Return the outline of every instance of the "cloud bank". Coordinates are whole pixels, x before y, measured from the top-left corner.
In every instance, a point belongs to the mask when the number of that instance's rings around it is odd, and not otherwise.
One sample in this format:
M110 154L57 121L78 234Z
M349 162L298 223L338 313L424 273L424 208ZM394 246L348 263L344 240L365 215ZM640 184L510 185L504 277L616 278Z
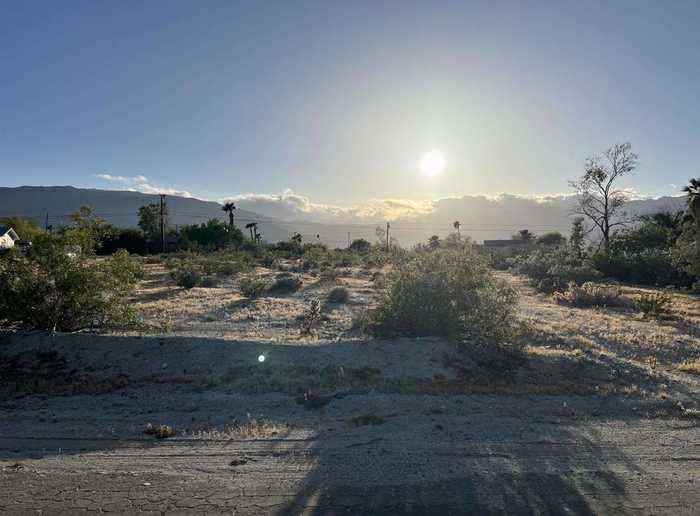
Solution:
M129 177L118 175L114 175L107 173L96 174L96 177L102 180L123 185L125 190L130 191L134 191L149 194L163 194L182 197L193 197L190 192L167 187L163 187L153 183L145 175L138 175Z

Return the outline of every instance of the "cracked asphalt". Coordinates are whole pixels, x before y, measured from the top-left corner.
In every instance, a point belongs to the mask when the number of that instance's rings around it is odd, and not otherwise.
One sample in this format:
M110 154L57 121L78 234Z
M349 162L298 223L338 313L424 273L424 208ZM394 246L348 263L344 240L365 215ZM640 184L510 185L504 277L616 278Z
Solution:
M334 400L321 410L308 410L282 394L246 396L196 390L186 386L161 385L96 396L77 396L47 399L28 397L0 404L0 514L71 514L98 513L135 514L451 514L696 514L700 503L700 434L697 420L658 415L659 405L632 402L624 398L560 396L465 395L445 396L377 394L350 395ZM276 430L243 435L226 425L264 415ZM142 433L147 422L172 424L179 435L161 441ZM374 414L377 419L358 425L356 415Z

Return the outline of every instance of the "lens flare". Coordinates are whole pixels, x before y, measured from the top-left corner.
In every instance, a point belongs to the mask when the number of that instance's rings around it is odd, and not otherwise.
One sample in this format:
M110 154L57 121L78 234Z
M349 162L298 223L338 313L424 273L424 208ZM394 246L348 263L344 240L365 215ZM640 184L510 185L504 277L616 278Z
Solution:
M263 363L266 359L265 355L263 354L262 354L258 356L258 361L261 363Z

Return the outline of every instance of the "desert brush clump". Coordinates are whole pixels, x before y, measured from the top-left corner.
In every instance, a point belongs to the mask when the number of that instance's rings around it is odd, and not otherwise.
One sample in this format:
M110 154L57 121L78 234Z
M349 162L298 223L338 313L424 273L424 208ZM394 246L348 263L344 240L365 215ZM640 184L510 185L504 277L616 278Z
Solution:
M439 249L415 254L389 276L389 284L375 314L375 328L380 335L439 336L452 336L468 334L495 341L508 341L514 338L518 326L515 314L516 292L512 286L492 275L484 258L472 249L466 247L461 249Z
M293 276L289 277L277 278L269 288L269 291L277 293L292 293L300 290L303 284L301 279L297 276Z
M60 241L51 237L37 242L30 253L13 253L0 262L0 319L28 328L64 331L74 331L86 328L123 327L135 323L135 314L127 300L142 275L142 266L125 251L119 251L107 259L97 259L90 253L73 252Z
M662 292L657 292L653 293L644 293L634 300L634 307L638 310L646 317L660 319L670 317L672 313L671 307L672 303L672 299L669 294Z
M348 301L349 297L349 292L347 288L343 287L336 287L328 292L326 300L330 303L344 303Z
M566 290L554 293L553 298L557 303L577 307L588 307L595 306L599 307L614 306L623 306L627 304L619 287L602 285L591 282L587 282L580 286L574 282L570 282Z
M536 249L529 253L519 255L509 260L510 265L516 272L529 278L532 284L542 291L548 293L565 290L572 281L578 286L586 282L593 281L601 278L602 274L591 266L588 262L577 255L569 246L561 245L554 248L548 246Z
M241 279L239 283L239 287L243 295L248 298L253 299L257 298L263 294L267 287L267 283L263 280L257 278L253 276L249 276Z

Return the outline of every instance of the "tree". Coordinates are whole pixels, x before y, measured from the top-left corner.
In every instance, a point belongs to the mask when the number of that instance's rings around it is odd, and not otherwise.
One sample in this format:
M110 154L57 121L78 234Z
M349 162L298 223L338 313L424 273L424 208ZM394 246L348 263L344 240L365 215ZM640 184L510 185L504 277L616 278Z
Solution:
M138 226L144 233L148 241L155 241L159 239L161 235L160 226L160 205L151 202L150 204L140 207L138 212L139 218ZM163 224L167 226L168 212L168 207L166 203L163 208Z
M457 234L461 236L461 234L460 230L461 224L459 221L455 221L454 223L453 221L453 227L457 232Z
M586 160L584 174L579 180L570 182L577 195L577 203L573 213L583 216L592 222L596 228L600 231L606 255L610 248L610 239L613 228L631 222L626 219L618 219L617 215L627 200L627 196L624 191L616 187L618 180L634 171L638 162L638 155L632 152L631 142L616 144L604 151L603 157L594 156Z
M428 247L431 249L437 249L440 245L440 240L438 235L432 235L428 240Z
M519 240L527 242L533 241L536 237L536 235L531 232L527 229L522 229L524 230L519 230L517 234L513 235L512 238L514 240Z
M686 193L688 197L687 202L689 212L696 222L700 224L700 178L696 178L690 179L688 185L685 186L682 191Z
M350 251L360 254L366 254L370 251L371 247L370 242L364 239L356 239L352 241L349 247Z
M583 258L585 241L584 218L582 217L576 217L572 223L569 241L571 247L574 251L578 259Z
M70 215L71 226L63 233L68 244L79 246L81 251L85 253L93 253L97 248L104 233L106 233L107 227L104 220L95 216L92 206L82 206L79 210Z
M257 222L252 222L247 224L246 223L245 229L249 229L251 241L255 241L254 231L256 236L257 234Z
M31 241L40 236L44 233L44 230L35 223L32 220L20 217L4 217L0 219L0 226L4 226L15 230L22 241Z
M683 188L683 192L688 193L688 210L695 221L697 226L696 237L696 252L700 255L700 178L690 179L689 184Z
M230 229L234 229L235 225L234 224L234 210L236 210L236 208L233 202L226 202L222 207L223 211L228 213L229 217L229 225Z

